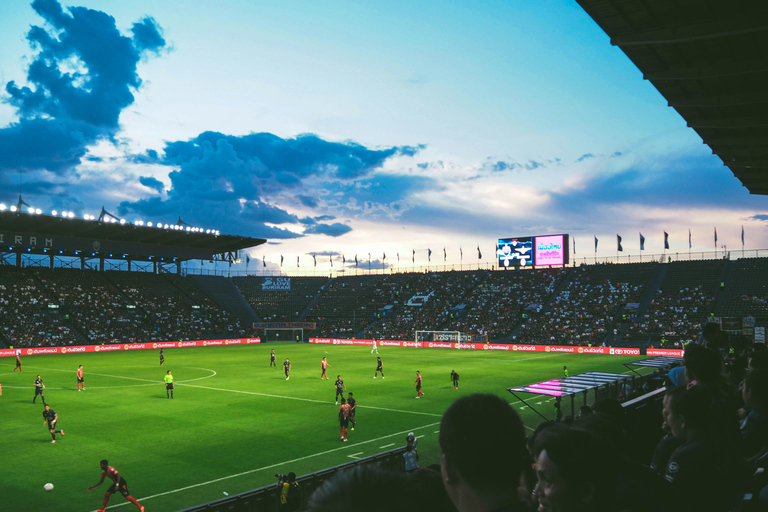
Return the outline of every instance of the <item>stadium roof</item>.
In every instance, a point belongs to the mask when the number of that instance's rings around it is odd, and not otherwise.
[[[611,39],[611,44],[620,48],[684,119],[752,194],[768,195],[768,0],[576,0]]]
[[[208,233],[182,224],[149,226],[142,226],[127,222],[123,223],[110,218],[87,220],[79,218],[6,211],[0,211],[0,245],[9,249],[22,249],[29,253],[42,253],[61,248],[62,254],[70,256],[85,252],[105,257],[107,251],[140,259],[151,259],[152,255],[163,255],[180,259],[209,259],[218,254],[236,254],[239,250],[264,244],[266,239],[220,234],[216,231]],[[52,240],[47,245],[44,240]]]

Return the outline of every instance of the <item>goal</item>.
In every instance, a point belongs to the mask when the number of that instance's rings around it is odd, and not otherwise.
[[[266,342],[304,342],[304,329],[282,328],[268,328],[264,330]]]

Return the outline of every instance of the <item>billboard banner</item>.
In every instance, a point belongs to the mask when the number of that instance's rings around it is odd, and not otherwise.
[[[588,347],[576,346],[532,345],[479,343],[431,342],[423,342],[392,340],[376,340],[378,347],[405,347],[428,348],[439,348],[504,351],[588,354],[623,355],[641,355],[641,349],[637,348]],[[322,338],[309,338],[309,343],[343,345],[372,345],[373,340],[361,340]],[[648,355],[674,355],[672,354],[651,354],[649,349]],[[664,352],[677,352],[669,350]]]
[[[0,349],[0,357],[14,357],[19,350],[21,356],[98,352],[107,352],[172,348],[204,347],[255,344],[261,342],[260,338],[237,338],[235,339],[155,342],[147,343],[135,343],[57,347],[31,347],[8,349]]]
[[[647,349],[647,356],[664,356],[679,357],[683,357],[684,350],[680,349],[654,349],[651,348]]]

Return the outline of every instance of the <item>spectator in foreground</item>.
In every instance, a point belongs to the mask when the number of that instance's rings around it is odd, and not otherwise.
[[[768,448],[768,369],[754,369],[747,374],[742,387],[742,395],[745,406],[749,407],[749,412],[741,424],[741,436],[745,457],[750,458]]]
[[[441,470],[446,491],[458,512],[478,512],[502,510],[523,510],[517,495],[517,488],[524,465],[528,463],[523,424],[517,413],[506,401],[495,395],[485,394],[476,394],[461,398],[452,404],[444,414],[440,427],[439,442],[442,453]],[[478,428],[481,421],[483,425],[482,432]]]
[[[536,437],[534,448],[538,481],[534,491],[539,503],[539,512],[614,512],[615,480],[615,464],[610,452],[602,441],[590,432],[567,427],[558,427],[545,429]]]

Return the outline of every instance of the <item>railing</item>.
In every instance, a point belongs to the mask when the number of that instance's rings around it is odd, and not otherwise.
[[[184,509],[178,512],[276,512],[278,508],[279,487],[273,484],[211,502]],[[404,463],[402,454],[406,451],[404,446],[399,448],[316,472],[299,477],[295,480],[301,488],[305,502],[318,487],[335,475],[338,471],[366,464],[375,464],[394,471],[404,471]],[[306,503],[302,503],[296,510],[302,510]]]
[[[264,277],[286,276],[295,277],[316,277],[320,276],[335,277],[397,274],[402,273],[419,273],[480,270],[504,272],[526,271],[531,269],[507,268],[500,268],[496,261],[480,261],[472,263],[435,263],[424,265],[403,265],[386,263],[383,267],[380,262],[370,266],[365,261],[356,266],[348,266],[343,268],[323,266],[324,268],[312,267],[308,268],[286,265],[277,269],[272,266],[263,267],[257,258],[252,263],[247,269],[226,267],[225,263],[220,264],[227,268],[207,268],[192,262],[184,264],[182,272],[188,275],[208,275],[230,277],[241,277],[245,276]],[[582,256],[571,255],[571,261],[567,267],[575,267],[583,265],[609,264],[668,263],[682,261],[701,261],[721,259],[737,260],[743,258],[768,258],[768,249],[733,250],[719,249],[719,250],[699,252],[675,252],[669,251],[653,254],[629,254],[625,252],[610,256],[598,256],[594,255]]]

